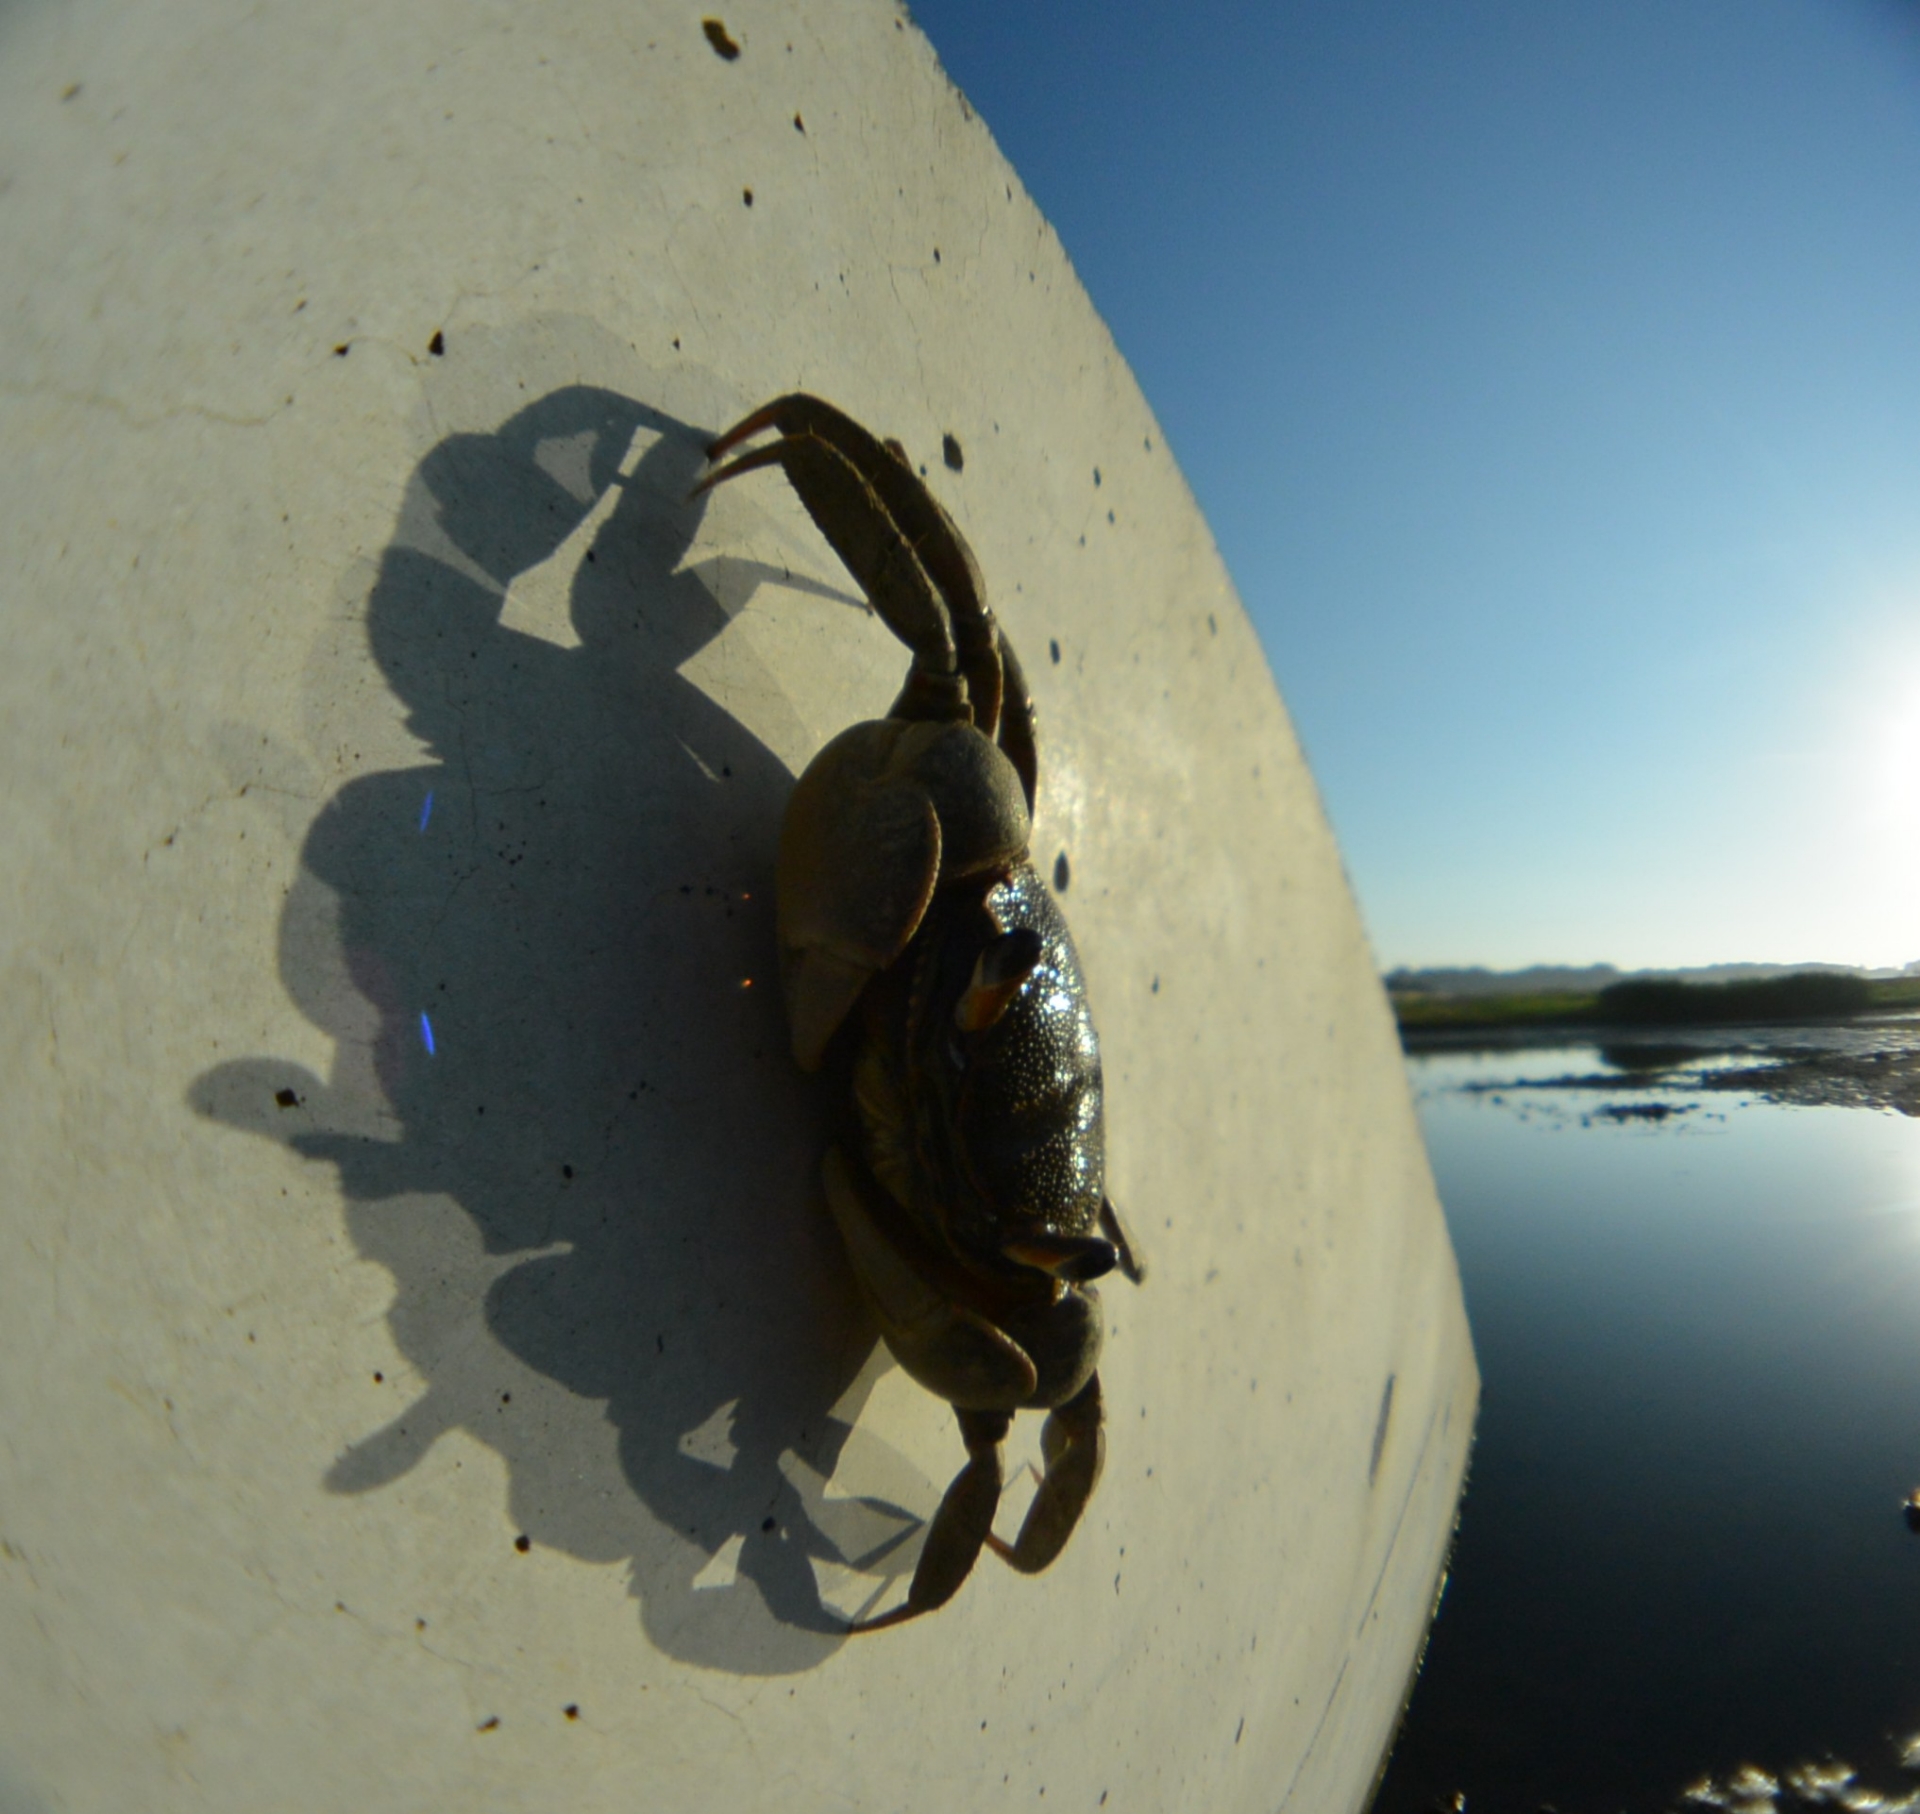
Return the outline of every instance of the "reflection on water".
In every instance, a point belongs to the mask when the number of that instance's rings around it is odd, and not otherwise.
[[[1730,1055],[1665,1049],[1635,1064],[1584,1045],[1556,1050],[1434,1053],[1410,1059],[1416,1095],[1457,1252],[1485,1386],[1479,1433],[1449,1586],[1378,1810],[1388,1814],[1461,1806],[1473,1810],[1920,1808],[1920,1546],[1900,1510],[1920,1476],[1920,1120],[1866,1109],[1785,1106],[1719,1083]]]
[[[1743,1765],[1720,1780],[1709,1776],[1686,1788],[1680,1800],[1686,1808],[1727,1810],[1729,1814],[1768,1814],[1772,1811],[1834,1807],[1846,1809],[1851,1814],[1920,1814],[1920,1790],[1886,1792],[1867,1786],[1851,1766],[1840,1762],[1802,1764],[1777,1777],[1753,1765]],[[1920,1745],[1920,1740],[1908,1739],[1897,1748],[1908,1770],[1920,1764],[1912,1755]]]

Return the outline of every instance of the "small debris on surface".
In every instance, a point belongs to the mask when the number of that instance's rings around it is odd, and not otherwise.
[[[532,1546],[530,1537],[524,1533],[515,1538],[514,1547],[518,1552],[524,1554],[529,1552]]]
[[[348,356],[350,349],[350,343],[340,343],[333,348],[333,355],[338,358],[344,358]]]
[[[443,331],[436,329],[428,344],[428,352],[435,357],[445,356],[445,340]]]
[[[943,457],[948,468],[956,472],[963,470],[964,464],[964,455],[958,438],[950,432],[943,434]]]
[[[563,1709],[564,1717],[570,1721],[576,1721],[579,1717],[580,1710],[577,1704],[569,1703]]]
[[[69,102],[78,96],[82,91],[83,84],[77,81],[68,85],[63,91],[60,98],[63,103]]]
[[[806,131],[801,113],[796,112],[793,118],[793,124],[796,130],[800,132],[804,135]]]
[[[1057,855],[1053,870],[1053,885],[1056,892],[1062,894],[1068,891],[1071,879],[1071,869],[1067,852],[1063,849]]]
[[[702,19],[702,30],[712,48],[723,60],[730,61],[737,59],[741,53],[741,47],[732,37],[722,21],[712,16]]]
[[[274,1099],[278,1106],[284,1109],[299,1106],[301,1100],[296,1091],[288,1087],[276,1090]]]
[[[498,1716],[491,1716],[479,1724],[476,1730],[480,1732],[490,1732],[498,1729],[501,1723]]]
[[[743,188],[743,201],[745,206],[751,208],[754,203],[754,195],[750,186]]]

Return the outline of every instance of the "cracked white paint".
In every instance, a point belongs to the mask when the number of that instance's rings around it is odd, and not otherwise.
[[[0,1811],[115,1811],[978,1807],[1000,1798],[1113,1809],[1357,1807],[1393,1717],[1448,1530],[1476,1389],[1454,1275],[1379,991],[1325,824],[1256,642],[1150,414],[1037,212],[911,26],[882,0],[723,9],[742,56],[723,63],[689,11],[667,5],[69,0],[0,12],[0,613],[0,1239]],[[771,970],[769,862],[785,787],[822,740],[892,697],[904,660],[779,480],[763,475],[686,506],[702,440],[760,399],[812,387],[904,442],[968,533],[1040,698],[1044,755],[1036,858],[1071,855],[1068,899],[1108,1059],[1113,1183],[1155,1267],[1144,1291],[1108,1290],[1108,1474],[1065,1556],[1038,1581],[987,1562],[936,1618],[848,1644],[835,1618],[894,1602],[960,1451],[951,1414],[877,1359],[811,1181],[827,1106],[789,1067]],[[1016,1426],[1002,1529],[1026,1504],[1037,1432]]]

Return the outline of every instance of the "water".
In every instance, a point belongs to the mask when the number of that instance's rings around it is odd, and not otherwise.
[[[1920,1120],[1869,1108],[1787,1106],[1611,1069],[1592,1048],[1431,1055],[1409,1061],[1433,1164],[1458,1255],[1485,1395],[1449,1586],[1376,1814],[1463,1806],[1473,1814],[1821,1806],[1920,1807],[1920,1542],[1900,1513],[1920,1477]],[[1789,1783],[1790,1769],[1836,1759],[1841,1767]],[[1581,1087],[1525,1087],[1574,1076]]]

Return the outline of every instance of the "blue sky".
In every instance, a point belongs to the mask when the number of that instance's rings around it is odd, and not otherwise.
[[[1628,966],[1750,960],[1899,964],[1920,959],[1920,8],[1866,0],[1610,0],[1582,7],[1473,0],[1228,5],[1208,0],[914,0],[914,14],[1053,224],[1163,424],[1254,619],[1312,762],[1382,965],[1610,960]]]

